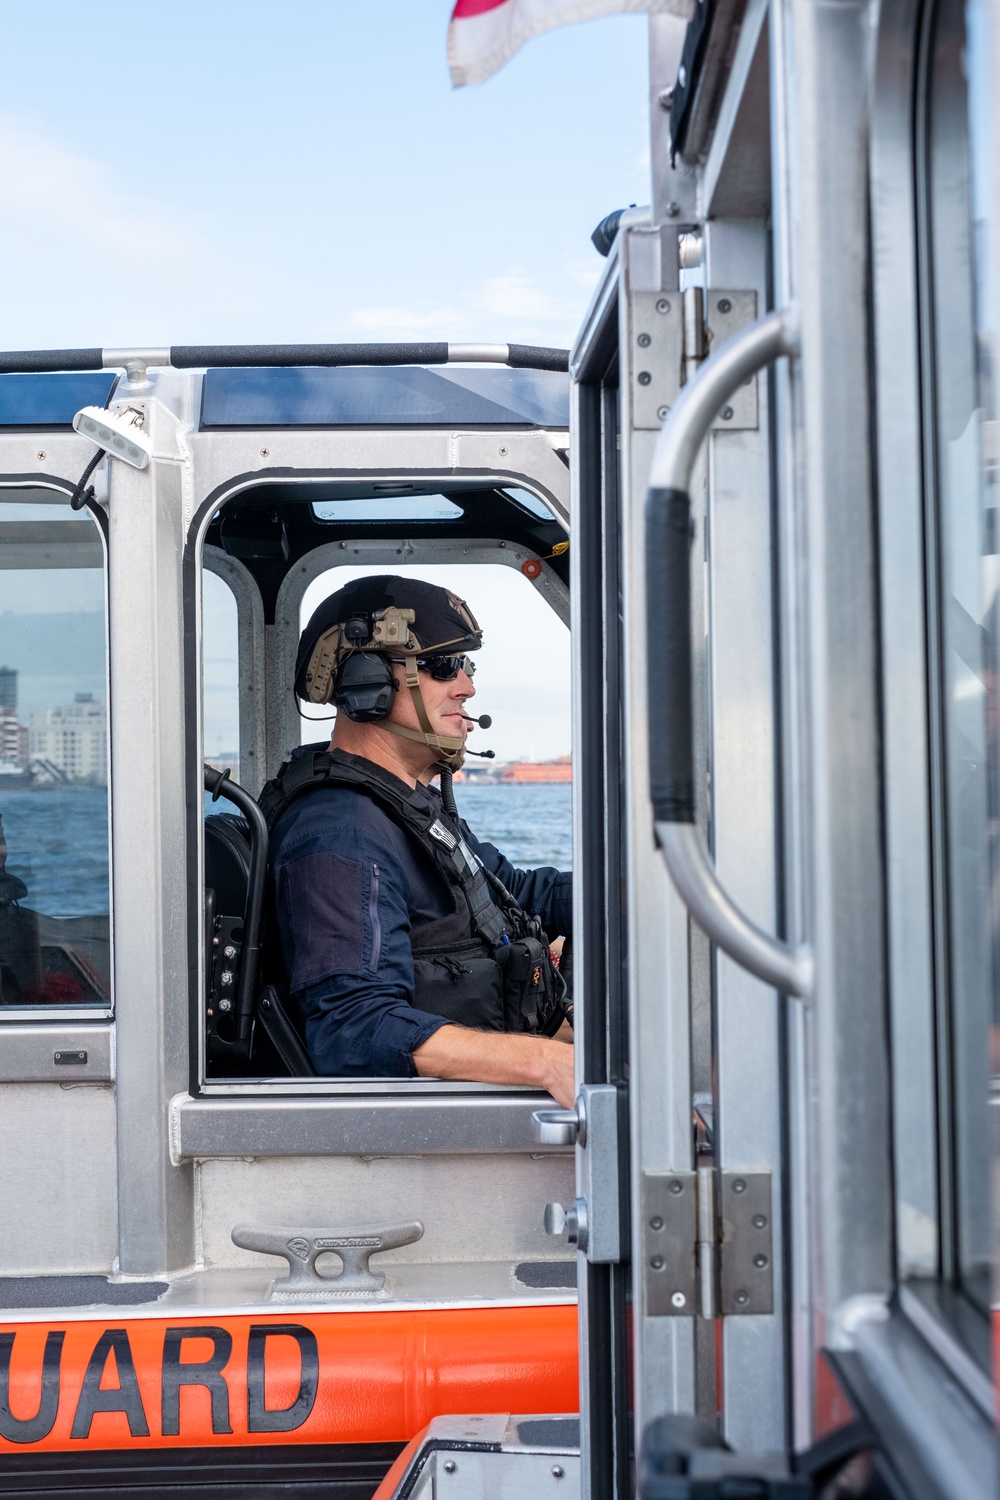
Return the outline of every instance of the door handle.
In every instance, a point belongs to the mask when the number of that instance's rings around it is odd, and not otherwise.
[[[692,668],[690,480],[696,457],[718,411],[747,378],[780,357],[795,357],[799,348],[797,318],[792,310],[774,311],[726,341],[702,366],[683,390],[660,431],[654,452],[646,501],[646,609],[650,786],[656,841],[681,900],[708,936],[739,965],[784,993],[804,998],[812,993],[814,964],[809,947],[794,947],[763,931],[745,914],[723,888],[695,821]]]
[[[532,1112],[532,1133],[536,1143],[553,1146],[573,1146],[578,1143],[580,1127],[580,1118],[576,1109],[540,1109]]]

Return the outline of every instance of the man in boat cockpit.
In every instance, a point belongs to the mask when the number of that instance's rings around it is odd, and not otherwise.
[[[550,957],[549,940],[571,932],[571,875],[551,868],[519,871],[494,846],[479,842],[458,818],[451,790],[451,771],[461,765],[470,723],[463,706],[474,693],[470,652],[480,648],[483,634],[465,603],[449,591],[424,582],[385,574],[350,583],[318,607],[300,639],[294,691],[307,703],[337,705],[332,742],[299,748],[262,792],[261,803],[271,829],[271,867],[277,919],[293,1003],[298,1008],[311,1058],[321,1075],[430,1077],[541,1087],[569,1108],[574,1100],[573,1056],[563,982]],[[440,772],[441,794],[428,784]]]

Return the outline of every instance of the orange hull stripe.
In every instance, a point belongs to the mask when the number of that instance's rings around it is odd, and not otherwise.
[[[256,1442],[349,1443],[409,1440],[437,1414],[501,1411],[575,1412],[578,1407],[576,1307],[563,1305],[474,1310],[398,1311],[298,1315],[291,1307],[284,1316],[133,1320],[122,1318],[60,1324],[0,1324],[0,1451],[64,1450],[237,1445]]]

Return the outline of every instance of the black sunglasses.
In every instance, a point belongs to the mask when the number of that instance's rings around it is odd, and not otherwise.
[[[438,655],[424,658],[417,658],[417,665],[419,669],[427,671],[434,680],[443,682],[454,681],[462,670],[471,678],[475,672],[475,664],[468,655]]]

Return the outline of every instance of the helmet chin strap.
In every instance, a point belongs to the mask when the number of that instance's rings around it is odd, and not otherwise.
[[[418,668],[415,659],[411,657],[405,660],[405,680],[413,702],[421,729],[417,731],[385,720],[380,723],[382,727],[399,736],[429,746],[437,752],[438,760],[453,770],[461,767],[464,759],[465,745],[464,738],[439,734],[433,730],[424,702],[419,684]]]

